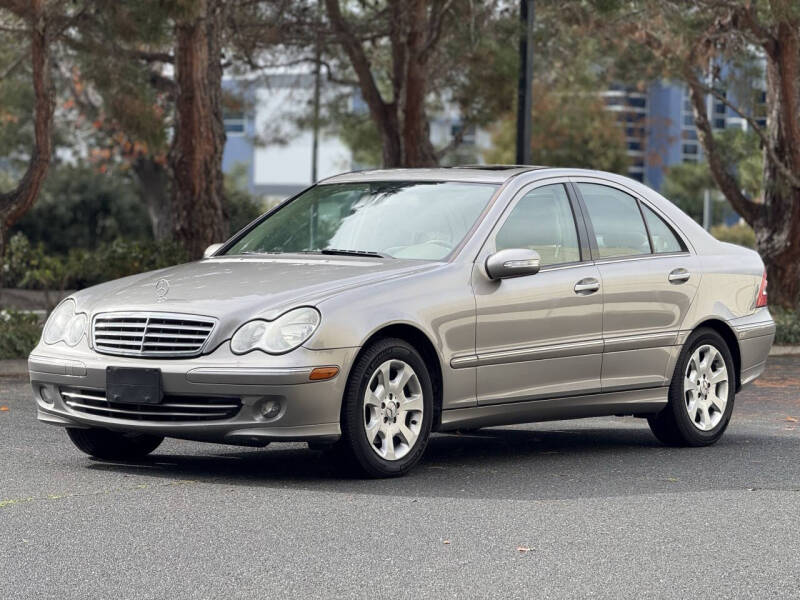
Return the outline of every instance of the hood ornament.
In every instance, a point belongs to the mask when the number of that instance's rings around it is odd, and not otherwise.
[[[169,291],[169,283],[167,279],[161,277],[155,284],[155,293],[157,301],[163,301],[168,293]]]

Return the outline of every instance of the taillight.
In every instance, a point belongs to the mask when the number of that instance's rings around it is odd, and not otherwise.
[[[763,274],[761,283],[759,287],[758,293],[756,299],[756,308],[765,307],[767,306],[767,274],[765,269]]]

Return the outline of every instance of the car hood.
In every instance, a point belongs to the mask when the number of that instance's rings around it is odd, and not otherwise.
[[[75,295],[79,310],[92,314],[115,311],[151,311],[194,314],[215,317],[220,321],[214,336],[218,342],[228,338],[239,325],[252,318],[260,317],[272,320],[287,310],[300,305],[313,305],[344,290],[440,267],[442,263],[366,257],[309,257],[302,254],[258,257],[216,257],[121,279],[83,290]]]

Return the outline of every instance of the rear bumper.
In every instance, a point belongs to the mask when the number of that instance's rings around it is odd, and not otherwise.
[[[748,385],[761,375],[765,369],[767,357],[774,340],[776,328],[774,322],[766,309],[759,309],[753,316],[736,320],[733,325],[738,340],[741,360],[740,379],[741,388]]]
[[[95,427],[203,441],[248,445],[259,445],[271,441],[309,440],[332,441],[340,437],[340,410],[347,374],[357,348],[316,351],[300,348],[284,356],[269,356],[257,351],[243,356],[232,355],[227,344],[223,344],[214,353],[190,359],[149,359],[101,355],[88,349],[72,351],[39,345],[29,357],[30,377],[39,420],[46,423],[68,427]],[[108,366],[161,368],[163,393],[174,398],[237,398],[242,406],[229,418],[182,421],[178,416],[163,421],[161,416],[131,417],[125,411],[85,410],[66,403],[70,398],[61,393],[86,390],[89,395],[105,396],[106,370]],[[310,381],[309,376],[314,367],[339,367],[339,373],[330,380]],[[271,418],[262,417],[262,409],[267,402],[278,403],[281,409]]]

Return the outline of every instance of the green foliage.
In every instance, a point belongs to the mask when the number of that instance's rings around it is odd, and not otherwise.
[[[669,199],[698,222],[702,222],[704,190],[711,190],[713,203],[712,223],[721,221],[725,213],[731,210],[718,189],[711,175],[708,163],[705,159],[702,163],[686,163],[675,165],[667,171],[662,190],[663,195]],[[731,129],[715,133],[715,138],[723,163],[727,165],[743,190],[751,198],[758,198],[762,192],[762,157],[757,134]]]
[[[667,198],[696,221],[702,223],[703,215],[704,193],[706,189],[711,190],[712,198],[712,222],[719,222],[722,218],[724,209],[722,196],[717,189],[709,170],[707,162],[701,163],[684,163],[676,165],[668,169],[661,192]]]
[[[549,166],[591,168],[625,174],[628,166],[627,150],[623,128],[618,125],[614,114],[606,110],[600,98],[595,95],[576,91],[547,89],[543,86],[535,86],[532,126],[531,159],[533,164]],[[513,164],[515,157],[516,120],[513,114],[509,114],[498,125],[494,134],[494,148],[484,154],[487,162]]]
[[[264,208],[259,200],[250,193],[247,188],[248,174],[247,165],[237,163],[225,176],[225,207],[229,219],[231,235],[237,232],[259,216],[264,212]]]
[[[100,173],[93,166],[81,163],[76,165],[61,165],[50,171],[36,204],[12,231],[23,233],[34,244],[42,243],[48,253],[65,254],[73,248],[94,248],[101,244],[107,244],[120,237],[136,240],[146,239],[152,236],[149,218],[144,205],[136,194],[136,184],[128,172],[115,171]]]
[[[744,223],[740,223],[732,226],[719,225],[711,228],[711,234],[718,240],[735,244],[751,248],[755,248],[755,236],[752,228],[748,225]]]
[[[42,322],[37,314],[12,310],[0,310],[0,359],[25,358],[33,349],[38,342],[41,334]]]
[[[758,135],[752,131],[743,131],[739,129],[726,129],[713,135],[718,146],[723,164],[728,165],[740,187],[749,198],[759,198],[763,192],[763,154]]]
[[[79,289],[129,275],[174,265],[186,260],[186,252],[176,242],[135,241],[120,239],[100,245],[97,249],[75,248],[66,255],[53,255],[46,253],[43,243],[33,245],[20,232],[11,239],[5,266],[6,286],[30,289]]]
[[[776,331],[775,344],[782,345],[796,345],[800,344],[800,313],[796,310],[790,310],[780,307],[770,306],[770,312],[776,324]]]

